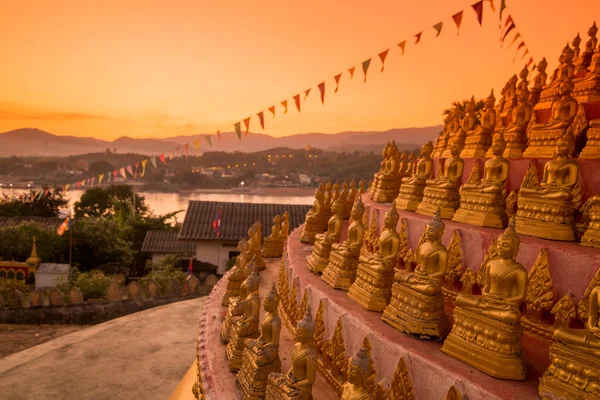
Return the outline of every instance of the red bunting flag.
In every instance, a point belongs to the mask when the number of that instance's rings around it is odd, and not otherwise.
[[[293,97],[296,107],[299,113],[301,111],[300,96],[299,94]]]
[[[264,112],[262,111],[258,113],[257,114],[261,127],[263,130],[263,131],[265,130],[264,121]]]
[[[382,52],[378,55],[382,63],[381,71],[379,72],[383,72],[384,71],[384,67],[385,61],[389,51],[389,49],[386,50]]]
[[[320,96],[322,103],[323,104],[324,104],[325,92],[325,82],[321,82],[323,83],[318,84],[318,87],[320,92]]]
[[[520,59],[522,59],[520,60],[524,59],[527,54],[529,54],[529,50],[527,48],[526,50],[523,54]]]
[[[113,178],[116,178],[118,174],[118,172],[119,171],[115,170],[113,172]]]
[[[460,11],[452,16],[457,28],[457,36],[459,33],[460,28],[462,21],[463,11]]]
[[[508,48],[510,48],[521,36],[520,32],[518,32],[515,36],[511,42],[507,47]]]
[[[500,24],[501,26],[502,16],[503,12],[506,7],[506,0],[501,0],[501,3],[499,15]]]
[[[160,153],[158,157],[161,162],[165,165],[166,165],[166,159],[164,153]]]
[[[529,67],[533,62],[534,61],[532,57],[530,57],[528,63],[527,62],[527,67]]]
[[[205,137],[209,145],[209,147],[212,147],[212,142],[211,135],[206,135]]]
[[[472,5],[472,7],[475,12],[477,16],[478,21],[481,27],[482,23],[483,11],[483,0],[480,0],[480,1]]]
[[[184,144],[184,148],[185,158],[187,161],[189,150],[189,144]]]
[[[355,71],[355,67],[351,67],[348,71],[350,75],[350,79],[352,79]]]
[[[406,40],[398,44],[399,47],[401,48],[402,52],[401,54],[403,55],[405,51]]]
[[[311,90],[311,88],[310,88],[306,90],[305,91],[305,95],[304,99],[306,100]]]
[[[486,0],[489,1],[490,5],[490,7],[494,13],[495,11],[495,9],[494,0]]]
[[[81,185],[81,182],[77,181],[79,182],[76,182],[76,188],[79,189]]]
[[[242,123],[238,122],[234,124],[234,126],[236,134],[237,135],[239,140],[241,140],[241,124]]]
[[[245,131],[244,136],[247,136],[249,133],[250,120],[251,118],[249,117],[245,119],[244,120]]]
[[[336,83],[336,87],[334,91],[334,93],[337,93],[339,88],[339,83],[342,76],[342,74],[339,74],[335,76],[334,79]]]
[[[44,192],[44,196],[47,197],[49,193],[49,191],[47,188]]]
[[[508,26],[510,23],[514,23],[512,16],[513,15],[509,15],[505,22],[504,27]]]
[[[275,116],[275,108],[276,107],[272,106],[267,109],[272,113],[273,119]]]
[[[216,133],[218,138],[218,143],[220,142],[221,138],[221,132],[219,129]]]
[[[416,39],[415,44],[418,44],[419,43],[421,38],[422,32],[421,32],[415,35],[415,37]]]
[[[505,42],[504,41],[508,35],[516,26],[515,24],[511,22],[511,24],[505,32],[503,36],[502,37],[501,42]]]
[[[525,46],[525,42],[523,41],[522,41],[517,48],[517,51],[524,46]]]
[[[281,102],[281,104],[284,108],[284,114],[286,114],[288,110],[288,107],[287,100],[285,100]]]
[[[369,59],[362,62],[362,67],[364,75],[364,82],[366,82],[367,78],[367,74],[371,61],[371,59]]]
[[[433,26],[433,27],[436,31],[437,32],[435,37],[438,37],[440,35],[442,28],[443,24],[444,23],[440,22],[434,25]]]

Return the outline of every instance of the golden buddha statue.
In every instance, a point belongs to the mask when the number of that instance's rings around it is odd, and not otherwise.
[[[352,210],[351,222],[348,228],[348,237],[342,244],[333,243],[329,257],[329,262],[322,275],[322,280],[335,289],[341,289],[347,291],[356,278],[356,271],[359,261],[359,257],[364,236],[365,230],[363,219],[365,209],[361,197],[358,197]]]
[[[281,218],[278,214],[273,219],[273,223],[270,235],[264,239],[263,248],[263,257],[270,258],[276,258],[281,257],[283,251],[283,247],[285,238],[282,233],[282,229]]]
[[[347,369],[347,381],[343,384],[342,389],[341,400],[371,400],[374,398],[368,388],[367,382],[369,369],[369,360],[366,348],[361,348],[354,357],[349,358]]]
[[[502,116],[506,116],[516,105],[516,98],[518,78],[517,75],[513,75],[506,84],[505,89],[504,98],[504,102],[502,110]]]
[[[284,241],[288,239],[290,231],[289,215],[287,211],[285,211],[283,215],[283,221],[281,226],[281,230]]]
[[[390,145],[388,142],[387,153],[387,157],[382,164],[382,169],[374,175],[373,185],[370,194],[371,199],[379,203],[388,203],[394,200],[398,193],[402,177],[407,175],[402,168],[406,169],[406,156],[405,154],[401,156],[394,142]]]
[[[400,243],[400,238],[396,230],[399,217],[395,202],[385,215],[383,229],[379,238],[379,250],[374,254],[368,254],[360,255],[357,271],[356,279],[349,289],[348,296],[358,303],[359,305],[368,310],[380,312],[384,310],[391,297],[391,287],[393,283],[394,270]]]
[[[444,311],[444,297],[442,291],[442,282],[446,273],[448,257],[447,248],[440,242],[445,228],[438,209],[431,221],[426,225],[424,235],[425,241],[416,249],[418,265],[414,272],[404,271],[397,271],[394,276],[393,293],[390,304],[386,307],[381,319],[398,330],[422,338],[433,338],[443,340],[450,330],[450,323]]]
[[[524,151],[523,156],[529,158],[551,158],[553,155],[553,147],[556,143],[565,133],[572,124],[575,119],[578,109],[578,102],[571,95],[573,88],[573,84],[572,79],[568,78],[560,83],[560,92],[561,98],[552,104],[552,112],[550,120],[545,123],[535,123],[527,133],[528,139],[528,148]],[[579,134],[579,132],[572,132],[573,136]]]
[[[459,156],[463,158],[478,157],[484,157],[488,148],[490,147],[492,140],[492,136],[496,125],[497,117],[496,119],[495,100],[493,89],[485,102],[485,109],[483,113],[481,125],[475,130],[471,134],[467,134],[465,146]]]
[[[323,206],[323,217],[324,221],[328,221],[332,214],[331,210],[333,191],[333,186],[334,186],[331,180],[330,179],[324,189]]]
[[[243,313],[237,318],[232,321],[230,335],[230,339],[227,344],[226,349],[227,362],[230,370],[237,371],[241,368],[242,358],[244,350],[244,340],[258,337],[260,302],[258,291],[258,284],[254,285],[248,285],[248,289],[246,298],[240,301],[240,305],[243,309]],[[256,281],[255,272],[257,276],[258,274],[255,269],[252,276]]]
[[[317,356],[313,341],[313,337],[315,329],[315,324],[312,320],[310,306],[308,304],[304,318],[297,324],[295,334],[296,343],[292,352],[292,366],[286,374],[270,373],[268,379],[266,395],[266,400],[312,400],[312,387],[316,378],[317,362]]]
[[[591,204],[589,215],[589,222],[584,234],[581,239],[581,245],[591,247],[600,248],[600,195],[594,195],[589,201]]]
[[[596,37],[597,29],[595,21],[593,25],[588,31],[589,38],[586,42],[585,50],[581,54],[578,60],[576,60],[574,64],[576,68],[576,75],[578,76],[586,72],[591,63],[592,57],[595,49],[598,44],[598,40]]]
[[[444,127],[442,131],[440,131],[438,136],[434,142],[434,149],[432,153],[432,157],[440,157],[443,153],[447,144],[447,140],[448,138],[446,134],[446,126],[448,117],[446,117],[444,121],[445,126]]]
[[[528,81],[529,71],[527,66],[526,64],[519,74],[520,81],[518,83],[516,92],[518,93],[519,89],[528,89],[528,85],[529,85]]]
[[[454,215],[453,221],[479,226],[501,228],[507,227],[508,219],[505,210],[506,184],[508,179],[510,163],[503,155],[506,145],[502,133],[495,134],[491,149],[493,157],[485,162],[483,176],[480,180],[478,175],[468,182],[462,185],[460,189],[460,207]]]
[[[590,400],[600,398],[600,286],[596,286],[590,293],[589,297],[588,316],[584,329],[559,328],[554,331],[553,338],[553,343],[550,348],[550,356],[551,364],[540,380],[539,392],[543,399],[581,399]]]
[[[344,214],[344,219],[349,219],[351,216],[351,211],[352,209],[358,193],[358,190],[356,184],[356,180],[354,179],[350,182],[349,189],[349,193],[347,198],[346,198]]]
[[[231,329],[235,322],[241,318],[245,311],[244,303],[250,293],[254,291],[258,291],[260,280],[256,267],[253,266],[252,272],[248,276],[241,285],[239,297],[232,297],[229,299],[229,303],[225,318],[222,324],[221,335],[221,339],[222,343],[227,344],[229,343],[231,334]]]
[[[427,180],[431,178],[433,174],[433,161],[431,157],[431,154],[433,150],[433,145],[431,141],[425,143],[422,147],[418,161],[415,168],[415,172],[409,177],[402,178],[399,193],[395,203],[399,210],[415,211],[422,200],[424,190],[426,186]]]
[[[530,91],[525,87],[519,89],[517,94],[518,102],[517,106],[512,110],[511,117],[511,122],[506,127],[501,130],[504,137],[507,143],[504,156],[510,159],[519,159],[523,157],[523,152],[527,145],[527,131],[533,111],[533,108],[529,101],[530,97]],[[491,150],[486,156],[491,156]]]
[[[518,193],[517,228],[517,233],[554,240],[569,241],[575,241],[575,231],[574,216],[581,203],[581,187],[579,183],[579,167],[576,160],[571,158],[574,148],[574,138],[568,131],[556,144],[556,157],[545,164],[542,183],[524,181]]]
[[[573,96],[576,97],[579,102],[584,103],[590,103],[600,100],[600,44],[597,49],[593,54],[589,68],[584,77],[577,82],[574,87]]]
[[[252,236],[248,242],[249,248],[249,252],[258,270],[265,270],[266,266],[264,259],[262,255],[262,224],[259,220],[253,224]]]
[[[357,196],[359,197],[363,194],[365,193],[365,184],[364,180],[361,179],[359,182],[358,192]]]
[[[279,373],[281,370],[281,361],[279,355],[279,346],[281,327],[281,320],[278,314],[279,295],[276,289],[275,283],[273,283],[272,289],[266,297],[264,303],[264,309],[265,313],[260,326],[260,335],[257,340],[249,339],[246,341],[243,356],[242,366],[236,377],[236,383],[243,393],[245,399],[254,399],[265,398],[267,381],[270,373]]]
[[[315,192],[315,200],[312,207],[307,213],[301,236],[301,242],[310,244],[314,243],[316,234],[321,233],[325,230],[324,223],[324,195],[320,185]]]
[[[345,207],[345,200],[340,196],[335,202],[333,206],[334,215],[330,219],[328,223],[328,228],[325,233],[316,235],[314,244],[311,255],[307,259],[307,268],[314,273],[321,273],[327,266],[332,244],[336,243],[340,240],[343,223],[343,218]]]
[[[541,91],[539,103],[536,105],[535,109],[546,109],[551,104],[560,99],[562,95],[561,90],[562,82],[568,80],[573,81],[575,70],[573,63],[574,53],[567,42],[567,44],[563,50],[559,59],[559,65],[554,72],[550,84]]]
[[[441,218],[451,219],[459,205],[459,189],[461,182],[464,169],[464,161],[460,156],[462,148],[462,143],[458,142],[454,142],[451,146],[451,158],[447,159],[444,168],[444,172],[442,176],[434,179],[427,179],[422,200],[418,206],[416,212],[423,215],[434,215],[438,209],[441,209]]]
[[[453,144],[457,143],[462,149],[465,145],[466,138],[469,136],[473,137],[480,124],[476,114],[476,104],[473,96],[466,106],[466,110],[464,118],[462,119],[460,128],[458,132],[451,133],[445,150],[441,157],[446,158],[451,158],[451,149]],[[459,110],[455,110],[458,114]]]
[[[548,65],[545,56],[538,64],[536,69],[537,73],[533,80],[533,84],[530,90],[530,94],[529,103],[534,107],[539,101],[541,92],[546,83],[547,77],[546,69]]]
[[[222,306],[229,306],[229,299],[239,297],[241,285],[247,277],[246,270],[246,263],[247,241],[243,237],[238,243],[237,247],[241,254],[236,257],[235,264],[227,276],[227,284],[225,293],[221,302]]]
[[[387,172],[388,167],[389,163],[388,163],[390,156],[390,148],[391,146],[389,141],[382,151],[382,160],[380,164],[380,168],[378,172],[374,174],[373,180],[369,189],[369,198],[373,198],[376,187],[380,186],[379,181],[381,176]]]
[[[498,258],[489,262],[482,271],[484,282],[481,295],[459,294],[455,301],[454,324],[442,347],[442,352],[467,364],[487,374],[500,379],[524,380],[526,375],[526,364],[524,363],[521,339],[523,330],[520,323],[521,316],[520,309],[527,290],[528,274],[524,267],[515,260],[519,249],[520,241],[514,229],[515,222],[513,218],[506,231],[498,237],[497,244]]]

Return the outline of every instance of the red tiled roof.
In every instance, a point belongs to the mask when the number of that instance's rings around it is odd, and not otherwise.
[[[187,255],[193,255],[195,252],[195,245],[193,242],[180,240],[178,238],[179,232],[173,231],[152,230],[147,232],[141,251],[143,252],[156,253],[165,253]]]
[[[251,225],[257,221],[261,221],[263,237],[269,236],[274,216],[281,215],[286,211],[289,213],[290,231],[304,223],[306,214],[311,207],[307,205],[235,203],[203,201],[190,201],[187,211],[179,236],[180,240],[218,240],[212,225],[221,206],[221,214],[220,239],[237,241],[246,236],[247,232]]]

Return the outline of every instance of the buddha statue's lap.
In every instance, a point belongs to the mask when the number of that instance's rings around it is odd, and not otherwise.
[[[409,177],[402,178],[398,196],[396,202],[398,209],[415,211],[418,205],[421,201],[423,197],[423,193],[427,183],[427,180],[432,177],[433,169],[433,161],[431,158],[431,154],[433,150],[433,146],[432,142],[428,142],[421,148],[420,158],[416,166],[416,171]]]

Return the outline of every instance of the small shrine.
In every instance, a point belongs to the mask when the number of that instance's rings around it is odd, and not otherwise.
[[[23,280],[28,280],[29,276],[34,276],[41,263],[41,260],[37,254],[36,243],[36,239],[34,238],[30,257],[25,262],[9,261],[0,261],[0,278]]]

